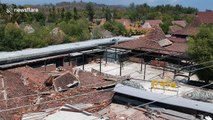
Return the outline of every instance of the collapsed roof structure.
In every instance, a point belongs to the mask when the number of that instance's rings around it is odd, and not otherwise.
[[[63,71],[57,71],[57,70],[46,72],[45,73],[36,69],[27,66],[25,67],[16,68],[4,71],[1,71],[1,78],[2,82],[0,86],[2,91],[0,103],[1,108],[0,113],[1,116],[6,119],[20,119],[23,113],[38,111],[45,109],[58,107],[62,106],[66,103],[71,104],[76,103],[85,103],[92,104],[92,106],[86,110],[93,112],[101,109],[105,106],[109,104],[113,95],[113,91],[103,90],[98,90],[95,88],[103,88],[110,85],[114,86],[115,81],[107,81],[103,79],[103,77],[96,75],[96,76],[91,73],[80,70],[69,71],[71,69],[65,69],[69,67],[64,67]],[[53,84],[46,86],[46,81],[49,81],[49,78],[53,78],[52,79]],[[58,73],[58,77],[54,78],[55,76],[51,77],[51,72]],[[78,86],[75,86],[75,80],[77,84],[78,82]]]

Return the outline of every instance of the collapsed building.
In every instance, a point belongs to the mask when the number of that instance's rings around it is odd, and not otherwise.
[[[72,119],[77,117],[84,119],[110,119],[114,120],[121,119],[194,119],[211,116],[212,112],[212,96],[212,91],[193,86],[188,85],[182,80],[198,80],[196,74],[190,74],[188,68],[181,71],[181,69],[191,65],[192,61],[188,57],[186,53],[187,47],[187,42],[185,38],[167,37],[158,26],[154,26],[146,35],[139,38],[122,38],[122,37],[91,41],[52,46],[46,48],[27,50],[5,53],[0,53],[0,57],[1,97],[0,105],[1,107],[0,114],[2,119],[21,119],[25,120],[32,119],[55,119],[61,116],[68,116]],[[186,107],[175,102],[176,99],[180,102],[186,102]],[[183,79],[179,79],[179,76],[186,77]],[[187,90],[192,92],[184,94]],[[168,95],[173,98],[168,100]],[[165,99],[165,101],[161,101],[158,99]]]
[[[41,110],[50,108],[54,108],[62,106],[66,103],[67,104],[87,103],[93,105],[89,109],[94,112],[109,104],[113,95],[113,91],[107,91],[97,90],[97,88],[104,88],[106,85],[109,90],[111,86],[115,86],[115,81],[108,81],[104,80],[102,76],[96,76],[90,73],[81,70],[71,71],[65,69],[62,71],[57,71],[57,70],[49,72],[44,73],[35,69],[31,68],[27,66],[28,67],[22,67],[8,70],[4,71],[1,71],[2,82],[1,87],[2,91],[1,98],[1,116],[5,119],[20,119],[24,113],[31,112],[35,112]],[[57,73],[59,77],[51,76],[51,72]],[[35,80],[40,80],[36,83]]]

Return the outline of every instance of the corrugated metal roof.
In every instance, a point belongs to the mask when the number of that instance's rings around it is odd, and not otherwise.
[[[2,61],[14,59],[28,58],[29,57],[44,56],[50,54],[56,53],[60,53],[66,51],[71,51],[77,49],[88,48],[97,46],[106,44],[115,43],[114,39],[118,40],[116,41],[118,42],[122,42],[132,40],[136,38],[126,37],[112,37],[114,38],[98,39],[92,40],[80,42],[66,44],[54,45],[42,48],[28,49],[18,51],[10,52],[0,52],[0,61]]]
[[[159,103],[163,103],[172,105],[182,107],[196,110],[201,111],[207,112],[208,113],[212,113],[213,115],[213,104],[211,103],[202,102],[188,99],[183,98],[175,96],[171,96],[160,94],[155,93],[147,91],[145,91],[131,87],[120,84],[119,85],[118,83],[114,89],[115,92],[131,96],[135,97],[149,100],[154,101],[158,101]]]

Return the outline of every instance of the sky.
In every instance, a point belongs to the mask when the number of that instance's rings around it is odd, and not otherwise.
[[[201,11],[205,11],[206,9],[211,10],[213,10],[213,0],[83,0],[81,1],[87,2],[92,2],[101,3],[109,5],[124,5],[126,6],[130,4],[130,3],[141,4],[146,3],[152,6],[160,5],[165,4],[169,4],[174,5],[178,4],[182,5],[186,7],[188,7],[188,6],[197,8]],[[12,3],[20,5],[29,4],[46,4],[50,3],[54,4],[60,2],[66,1],[70,2],[75,1],[73,0],[0,0],[3,3]],[[76,1],[80,1],[81,0],[74,0]]]

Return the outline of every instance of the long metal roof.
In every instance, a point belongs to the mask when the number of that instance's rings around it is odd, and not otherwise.
[[[171,96],[160,94],[155,93],[138,89],[131,87],[120,84],[117,84],[114,89],[115,92],[131,96],[135,97],[149,100],[154,101],[158,101],[156,102],[167,104],[181,107],[186,108],[192,109],[209,113],[213,114],[213,104],[211,103],[204,102],[192,100],[180,97],[175,96]]]
[[[17,59],[21,59],[30,57],[45,56],[49,54],[54,54],[61,53],[66,51],[66,52],[78,49],[81,49],[94,47],[107,44],[113,44],[127,41],[136,39],[134,38],[136,37],[112,37],[114,38],[97,39],[80,42],[70,43],[66,44],[54,45],[42,48],[28,49],[18,51],[8,52],[0,52],[0,62],[3,61]]]

